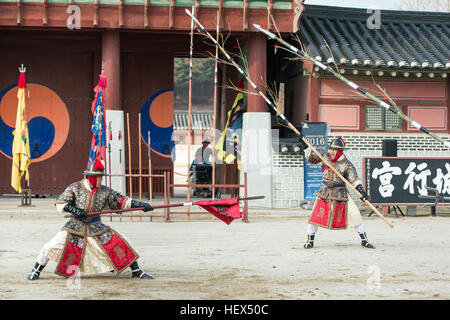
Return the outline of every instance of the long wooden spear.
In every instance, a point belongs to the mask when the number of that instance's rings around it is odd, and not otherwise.
[[[119,214],[125,212],[136,211],[140,211],[144,209],[144,207],[138,207],[134,208],[120,209],[103,211],[91,212],[87,212],[86,214],[87,216],[98,215],[114,213],[118,213]],[[187,202],[175,204],[163,205],[152,206],[153,209],[155,209],[173,207],[190,206],[195,205],[195,201],[189,201]],[[255,200],[259,199],[263,199],[266,197],[264,196],[252,196],[254,197],[239,198],[239,201]],[[69,214],[64,216],[64,218],[74,217],[74,215]],[[218,200],[216,201],[220,201],[222,200]],[[221,199],[224,200],[226,199]]]
[[[205,35],[216,44],[225,56],[230,62],[247,80],[253,87],[257,93],[259,93],[261,96],[267,103],[286,124],[289,128],[295,132],[297,136],[304,141],[309,148],[335,173],[339,178],[357,194],[360,199],[362,196],[354,186],[349,182],[332,166],[330,162],[325,159],[314,147],[308,140],[303,137],[303,136],[292,124],[276,107],[253,82],[250,78],[248,74],[242,70],[240,66],[232,59],[222,46],[219,45],[211,35],[195,17],[193,17],[189,10],[185,9],[186,13],[195,21]],[[393,225],[367,200],[363,201],[387,224],[393,229]]]
[[[300,50],[287,42],[283,39],[277,36],[273,33],[267,30],[256,24],[254,24],[254,27],[265,34],[270,38],[276,40],[302,58],[308,60],[320,68],[330,73],[340,80],[347,84],[349,86],[373,101],[378,105],[392,112],[412,125],[418,129],[432,137],[436,140],[444,144],[445,146],[450,148],[450,141],[447,141],[440,137],[435,134],[415,121],[408,117],[399,110],[393,106],[381,100],[365,90],[360,87],[337,72],[330,67],[323,64],[317,60],[313,58],[306,53]]]

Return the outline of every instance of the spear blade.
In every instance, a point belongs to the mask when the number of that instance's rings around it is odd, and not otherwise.
[[[258,24],[254,24],[254,27],[258,30],[262,32],[268,36],[269,37],[273,39],[277,38],[276,37],[276,35],[269,31],[262,28]]]

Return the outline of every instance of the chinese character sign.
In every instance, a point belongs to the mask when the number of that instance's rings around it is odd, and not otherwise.
[[[434,202],[434,200],[420,198],[419,195],[428,195],[427,186],[438,190],[440,194],[447,197],[450,196],[450,158],[402,158],[379,157],[375,158],[363,158],[363,164],[366,189],[371,198],[373,204],[421,204]]]

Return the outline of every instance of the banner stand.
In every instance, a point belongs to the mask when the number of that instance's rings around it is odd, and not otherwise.
[[[322,182],[322,164],[312,164],[307,161],[303,154],[304,166],[304,200],[301,205],[303,209],[312,209],[312,205],[316,198],[314,194],[319,189]],[[319,152],[324,153],[328,151],[328,139],[327,122],[302,122],[302,134],[315,149]]]

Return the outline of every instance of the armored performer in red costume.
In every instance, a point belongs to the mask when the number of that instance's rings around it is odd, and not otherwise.
[[[315,153],[300,139],[305,153],[305,157],[310,163],[315,164],[322,163],[322,183],[319,189],[316,193],[317,197],[307,227],[308,239],[304,246],[307,249],[313,248],[314,244],[315,234],[319,227],[335,230],[340,229],[346,229],[349,225],[354,227],[359,234],[362,241],[361,246],[368,248],[375,248],[367,239],[365,227],[359,209],[349,195],[345,184]],[[358,178],[356,170],[353,164],[347,159],[343,153],[346,144],[342,138],[338,137],[331,144],[329,148],[329,153],[321,153],[322,157],[328,161],[345,179],[353,185],[358,192],[362,195],[361,200],[367,200],[367,195],[362,185],[362,181]]]
[[[35,280],[39,278],[41,272],[49,260],[55,261],[57,265],[55,273],[67,277],[74,275],[78,270],[84,275],[95,274],[114,271],[120,273],[128,267],[131,267],[132,277],[137,277],[143,279],[153,279],[153,277],[141,270],[137,263],[139,256],[124,237],[110,227],[102,223],[99,215],[87,215],[86,212],[97,212],[109,208],[113,210],[119,209],[143,207],[145,212],[154,210],[148,203],[136,201],[113,190],[101,184],[104,173],[104,165],[97,159],[83,174],[85,178],[68,186],[55,202],[56,209],[61,214],[72,213],[73,215],[60,231],[47,243],[43,246],[33,269],[26,279]]]

